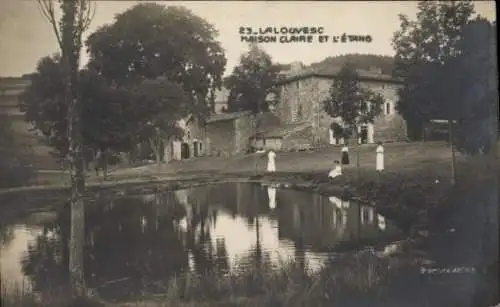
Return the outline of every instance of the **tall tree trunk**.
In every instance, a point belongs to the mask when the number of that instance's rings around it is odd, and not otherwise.
[[[357,125],[354,129],[356,149],[356,174],[358,180],[360,177],[360,144],[358,129]]]
[[[255,115],[253,119],[254,121],[254,134],[253,132],[254,138],[255,146],[254,150],[257,151],[257,135],[258,131],[257,124],[257,115]],[[259,163],[257,159],[257,154],[255,154],[253,159],[254,161],[255,169],[255,173],[256,175],[259,171],[259,168],[258,163]]]
[[[155,129],[156,133],[156,144],[155,148],[156,160],[157,167],[160,168],[161,166],[161,154],[162,142],[160,134],[159,128],[157,128]]]
[[[71,191],[70,203],[71,209],[71,217],[70,252],[69,271],[70,269],[70,278],[73,294],[78,297],[86,295],[83,271],[83,256],[84,234],[84,207],[83,196],[85,188],[85,183],[82,156],[82,149],[79,105],[77,97],[72,97],[70,101],[69,112],[69,144],[70,142],[69,151],[70,151],[69,158],[70,169]]]
[[[103,153],[103,170],[102,168],[103,174],[103,180],[107,180],[108,168],[108,162],[109,152],[108,150],[104,150]]]
[[[451,184],[455,186],[456,176],[456,164],[455,151],[453,139],[454,138],[453,131],[453,123],[451,119],[448,120],[449,136],[449,143],[451,151],[452,160],[451,167]]]
[[[68,131],[69,151],[68,160],[70,168],[71,194],[70,198],[71,214],[71,225],[69,245],[69,264],[70,282],[73,296],[78,297],[86,296],[86,289],[84,280],[83,265],[84,235],[84,207],[83,196],[85,188],[85,182],[83,164],[83,151],[81,129],[81,105],[80,101],[78,80],[79,74],[79,56],[80,46],[75,46],[75,21],[77,10],[75,2],[67,1],[62,6],[63,11],[62,24],[62,56],[66,79],[65,82],[66,97],[68,104]]]

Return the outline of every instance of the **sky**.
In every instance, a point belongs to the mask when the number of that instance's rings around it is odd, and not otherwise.
[[[288,63],[300,61],[307,65],[314,62],[318,62],[329,56],[351,53],[367,53],[393,56],[394,52],[390,44],[393,33],[399,29],[400,23],[397,15],[404,14],[412,18],[416,16],[416,1],[271,1],[178,1],[158,1],[165,5],[183,5],[215,26],[219,31],[219,40],[226,52],[227,63],[226,76],[238,62],[241,54],[248,50],[248,43],[242,42],[239,31],[240,27],[250,27],[254,29],[272,27],[323,27],[325,35],[329,36],[329,42],[320,43],[316,35],[313,42],[279,43],[264,43],[260,46],[272,56],[273,60],[280,63]],[[55,37],[50,25],[42,16],[35,0],[0,0],[0,77],[17,76],[34,71],[39,58],[59,52]],[[96,1],[96,13],[90,28],[86,33],[85,37],[104,24],[112,23],[115,15],[135,5],[139,1]],[[496,20],[495,1],[475,1],[476,12],[490,20]],[[343,35],[368,35],[372,38],[371,42],[332,43],[331,38]],[[82,50],[82,65],[88,60],[85,50]]]

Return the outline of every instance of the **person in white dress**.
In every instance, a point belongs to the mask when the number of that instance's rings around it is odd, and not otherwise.
[[[383,231],[385,231],[386,227],[386,222],[384,216],[383,216],[379,214],[377,214],[377,224],[379,229]]]
[[[376,171],[380,173],[381,172],[384,170],[384,148],[382,142],[378,142],[378,145],[376,149]]]
[[[342,168],[338,160],[335,160],[335,167],[329,172],[328,177],[330,179],[336,178],[337,177],[341,175],[342,175]]]
[[[276,154],[275,155],[274,151],[270,150],[268,154],[268,158],[267,169],[268,172],[275,172],[276,170],[276,166],[275,162]]]

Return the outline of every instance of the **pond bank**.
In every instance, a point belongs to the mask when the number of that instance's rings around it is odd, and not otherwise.
[[[485,174],[469,163],[460,163],[458,175],[460,179],[455,188],[451,186],[447,177],[449,173],[448,166],[441,163],[422,165],[419,169],[404,169],[399,172],[389,172],[382,175],[380,179],[372,172],[361,169],[359,175],[351,169],[346,172],[342,177],[329,181],[325,172],[280,172],[259,174],[240,172],[195,172],[175,174],[176,175],[162,173],[147,175],[128,176],[124,178],[110,176],[108,181],[98,181],[94,178],[87,183],[87,193],[92,194],[98,192],[120,193],[125,189],[130,189],[130,194],[145,189],[166,189],[173,190],[202,185],[229,182],[251,182],[276,185],[281,187],[352,199],[375,207],[389,218],[397,222],[398,226],[405,231],[416,230],[416,225],[427,225],[429,214],[433,211],[440,212],[446,209],[446,204],[450,203],[450,197],[457,194],[452,191],[461,191],[461,187],[472,187],[480,185]],[[0,190],[0,200],[5,204],[11,199],[21,199],[26,200],[23,207],[12,208],[7,205],[2,205],[2,219],[22,211],[40,210],[42,208],[31,208],[29,198],[53,198],[55,193],[61,193],[69,196],[69,187],[60,185],[44,185],[5,189]],[[471,169],[475,170],[475,177],[470,176]]]

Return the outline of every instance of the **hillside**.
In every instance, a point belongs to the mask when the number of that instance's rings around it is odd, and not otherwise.
[[[313,63],[307,67],[309,68],[316,69],[326,67],[338,67],[342,66],[346,62],[350,61],[356,69],[368,70],[372,67],[381,69],[383,74],[392,75],[393,57],[387,56],[376,55],[368,54],[348,54],[344,55],[336,56],[332,57],[328,57],[320,62]]]

